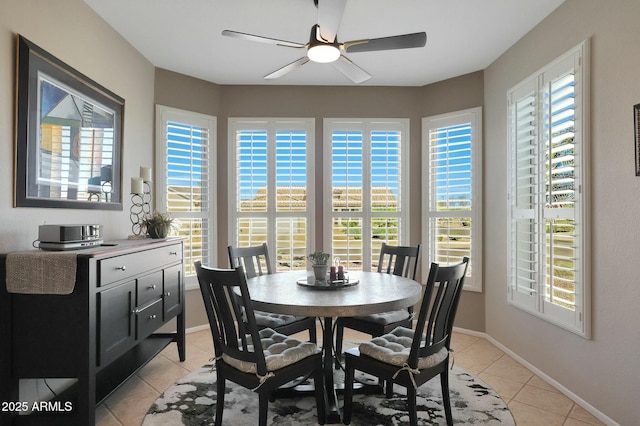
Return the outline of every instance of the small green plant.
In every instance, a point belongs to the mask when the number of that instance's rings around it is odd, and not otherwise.
[[[151,238],[165,238],[169,232],[171,230],[175,228],[173,224],[174,220],[168,213],[162,213],[155,211],[151,214],[153,215],[144,218],[141,225],[144,227]]]
[[[325,252],[319,251],[315,251],[307,256],[307,258],[311,263],[313,265],[326,265],[329,263],[327,263],[331,256],[330,254]]]

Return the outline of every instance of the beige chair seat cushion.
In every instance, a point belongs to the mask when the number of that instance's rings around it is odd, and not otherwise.
[[[383,362],[401,367],[407,362],[414,335],[414,330],[403,327],[397,327],[389,333],[360,344],[359,349],[361,353]],[[439,364],[447,358],[448,352],[447,348],[443,347],[440,351],[427,357],[419,358],[418,365],[418,369],[430,368]]]
[[[320,352],[315,343],[299,340],[276,332],[268,327],[259,332],[262,346],[268,371],[274,371],[295,363],[300,360]],[[241,371],[248,373],[257,373],[256,364],[236,359],[224,353],[222,357],[225,362]],[[253,345],[249,342],[249,351],[253,351]]]
[[[408,319],[410,315],[406,308],[401,310],[391,311],[387,312],[355,317],[356,318],[384,325]]]
[[[260,327],[264,327],[275,328],[295,322],[303,319],[306,317],[300,316],[287,315],[281,314],[264,312],[260,311],[254,311],[256,322]]]

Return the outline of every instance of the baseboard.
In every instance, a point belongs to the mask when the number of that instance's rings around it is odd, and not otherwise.
[[[197,332],[205,330],[209,330],[210,327],[209,324],[203,324],[205,325],[201,325],[193,327],[192,327],[185,329],[185,333],[188,334]]]
[[[453,330],[460,333],[482,338],[490,342],[512,358],[530,370],[543,380],[558,390],[571,400],[578,404],[596,418],[608,426],[620,426],[619,424],[601,412],[567,388],[536,367],[501,343],[486,333],[454,327]]]

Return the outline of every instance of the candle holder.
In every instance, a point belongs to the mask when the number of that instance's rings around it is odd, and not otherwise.
[[[131,229],[133,234],[129,236],[129,239],[139,239],[146,238],[146,232],[143,232],[142,222],[144,218],[144,201],[143,194],[132,193],[131,196],[132,205],[130,209],[130,218],[132,225]]]
[[[130,220],[132,224],[132,235],[129,236],[129,239],[142,239],[146,238],[147,231],[142,222],[147,218],[151,216],[151,210],[150,206],[151,202],[151,181],[143,181],[143,193],[131,193],[131,197],[132,205],[130,209]]]

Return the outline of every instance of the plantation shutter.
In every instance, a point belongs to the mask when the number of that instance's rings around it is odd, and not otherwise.
[[[364,127],[359,123],[355,123],[345,128],[335,128],[331,133],[331,173],[331,225],[330,251],[334,258],[339,258],[347,269],[352,270],[365,264],[370,265],[371,259],[366,257],[370,254],[364,247],[363,235],[367,235],[369,228],[365,219],[365,194],[368,194],[369,180],[364,178],[365,161],[364,156]]]
[[[377,270],[380,248],[383,242],[392,245],[408,245],[408,226],[406,202],[407,182],[404,178],[408,171],[408,158],[404,147],[408,138],[408,120],[355,120],[325,119],[326,146],[325,151],[325,175],[330,177],[330,185],[325,186],[325,199],[330,201],[325,207],[324,236],[331,246],[326,249],[336,256],[347,270]]]
[[[157,110],[159,131],[158,154],[160,160],[156,162],[156,175],[158,183],[156,191],[158,197],[157,204],[159,210],[169,213],[174,219],[178,234],[184,238],[185,277],[191,277],[191,285],[195,284],[195,275],[194,262],[210,263],[213,256],[212,238],[213,234],[214,215],[211,203],[214,198],[215,182],[211,172],[211,164],[215,164],[215,151],[214,147],[215,133],[215,117],[206,116],[199,114],[158,106]]]
[[[313,251],[310,225],[313,221],[313,163],[309,157],[313,149],[313,119],[276,120],[266,119],[250,120],[230,119],[230,150],[235,168],[232,174],[232,186],[229,216],[231,222],[235,224],[229,237],[239,247],[255,246],[267,242],[276,271],[297,270],[306,270],[306,254]]]
[[[235,135],[235,147],[236,152],[234,168],[236,174],[235,207],[237,220],[235,224],[236,230],[234,237],[237,247],[257,246],[268,241],[268,221],[266,215],[271,186],[268,185],[267,135],[267,130],[263,128],[238,130]]]
[[[402,179],[403,174],[401,158],[405,155],[402,151],[402,135],[400,131],[387,129],[383,126],[377,130],[374,125],[369,129],[370,148],[369,169],[370,179],[369,190],[370,208],[370,254],[372,270],[377,270],[382,243],[384,242],[390,245],[399,245],[400,237],[402,233],[404,224],[398,218],[403,214],[403,207],[404,183]]]
[[[511,298],[519,303],[528,310],[535,310],[535,297],[537,290],[537,269],[539,251],[537,247],[538,239],[538,221],[536,208],[539,197],[538,191],[538,158],[536,137],[537,133],[537,86],[536,81],[532,80],[512,93],[510,101],[511,109],[511,150],[510,155],[512,191],[510,195],[511,211],[511,283],[512,289]]]
[[[308,186],[308,155],[307,132],[303,130],[280,128],[275,131],[275,170],[276,192],[275,196],[276,224],[276,243],[278,259],[277,270],[306,269],[307,264],[306,255],[313,250],[309,249],[308,232],[309,227],[307,190]]]
[[[424,206],[426,221],[423,225],[426,235],[424,239],[428,245],[425,262],[436,262],[440,264],[453,264],[461,262],[464,256],[471,258],[464,289],[478,291],[482,289],[481,280],[480,237],[481,227],[480,208],[481,193],[480,177],[481,127],[481,111],[479,107],[471,110],[467,110],[423,119],[423,125],[425,154],[423,158],[423,180],[425,184]]]
[[[168,121],[166,125],[166,173],[164,177],[167,183],[166,204],[166,210],[171,213],[184,212],[201,213],[209,210],[208,187],[209,170],[208,149],[209,134],[208,130],[200,127],[174,121]]]
[[[510,225],[509,230],[509,303],[587,338],[590,333],[586,309],[589,303],[587,280],[586,212],[584,187],[587,164],[585,160],[585,90],[584,59],[586,47],[583,43],[513,89],[509,91],[509,157],[510,163],[509,186]]]
[[[576,215],[581,203],[577,181],[576,157],[578,153],[575,142],[576,116],[576,108],[575,71],[579,57],[570,56],[545,72],[542,77],[542,103],[544,152],[542,158],[544,162],[544,218],[545,222],[544,257],[544,279],[542,303],[542,311],[551,315],[559,321],[571,327],[579,326],[581,313],[576,311],[576,281],[580,281],[579,258],[581,241],[579,233],[576,233]],[[578,309],[582,308],[579,302]]]

